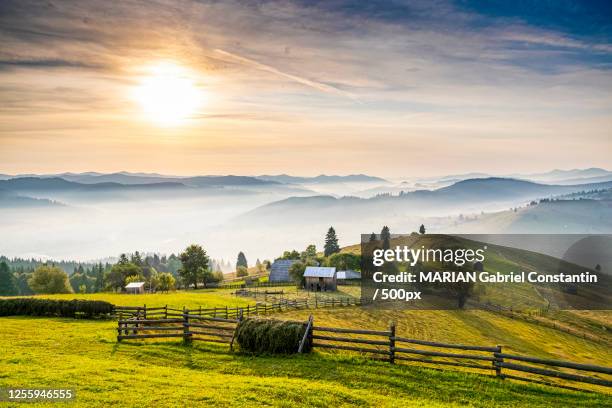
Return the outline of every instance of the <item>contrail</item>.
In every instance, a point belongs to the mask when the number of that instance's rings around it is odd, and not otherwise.
[[[215,49],[214,51],[229,58],[251,66],[257,69],[275,74],[284,77],[322,92],[340,95],[357,101],[357,98],[352,94],[335,87],[298,76],[281,71],[273,67],[245,57],[219,49]]]

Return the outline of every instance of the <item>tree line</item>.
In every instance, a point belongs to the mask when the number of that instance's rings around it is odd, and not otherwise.
[[[138,251],[132,254],[121,254],[115,264],[107,263],[81,263],[68,261],[52,262],[43,262],[42,260],[0,257],[0,295],[7,296],[58,293],[93,293],[105,291],[120,291],[131,282],[145,282],[146,291],[167,291],[179,288],[206,286],[211,283],[223,281],[222,267],[226,267],[224,261],[211,260],[202,247],[194,244],[189,246],[181,254],[168,256],[155,254],[144,256]],[[246,258],[243,253],[240,260],[246,262]],[[68,268],[72,268],[72,274],[67,273]]]

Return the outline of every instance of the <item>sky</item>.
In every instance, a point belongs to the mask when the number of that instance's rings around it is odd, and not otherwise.
[[[120,170],[172,174],[260,174],[287,173],[299,175],[366,173],[387,177],[424,176],[479,171],[495,174],[538,172],[556,168],[611,167],[612,137],[612,3],[604,1],[350,1],[125,1],[113,3],[87,0],[34,2],[3,0],[0,9],[0,173],[14,174]]]

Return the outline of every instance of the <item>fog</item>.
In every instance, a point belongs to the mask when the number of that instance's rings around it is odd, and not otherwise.
[[[359,244],[361,234],[379,232],[385,224],[395,233],[411,233],[424,224],[431,233],[612,233],[612,212],[608,195],[590,196],[588,200],[573,200],[529,205],[532,200],[584,190],[584,186],[548,186],[503,179],[480,179],[461,182],[443,188],[377,197],[370,193],[367,198],[343,197],[342,193],[393,188],[398,185],[385,181],[374,183],[320,183],[193,187],[181,185],[92,185],[73,184],[62,188],[38,187],[31,190],[15,183],[0,186],[0,255],[49,259],[96,260],[136,251],[164,254],[177,253],[193,242],[202,245],[214,259],[234,259],[239,251],[244,251],[251,265],[258,259],[273,259],[286,250],[302,250],[310,243],[322,249],[325,232],[331,225],[336,229],[341,246]]]

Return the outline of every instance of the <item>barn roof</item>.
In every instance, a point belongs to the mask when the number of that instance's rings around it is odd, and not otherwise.
[[[338,271],[337,274],[337,279],[341,280],[352,279],[360,279],[361,277],[361,273],[356,271],[350,270],[344,270],[342,271]]]
[[[278,259],[271,265],[271,269],[269,279],[270,282],[285,282],[290,280],[289,275],[289,269],[293,263],[297,262],[297,260]]]
[[[333,278],[336,273],[336,267],[319,267],[307,266],[303,276],[306,277],[314,277]]]
[[[126,289],[135,288],[139,288],[144,287],[145,283],[146,282],[131,282],[125,286]]]

